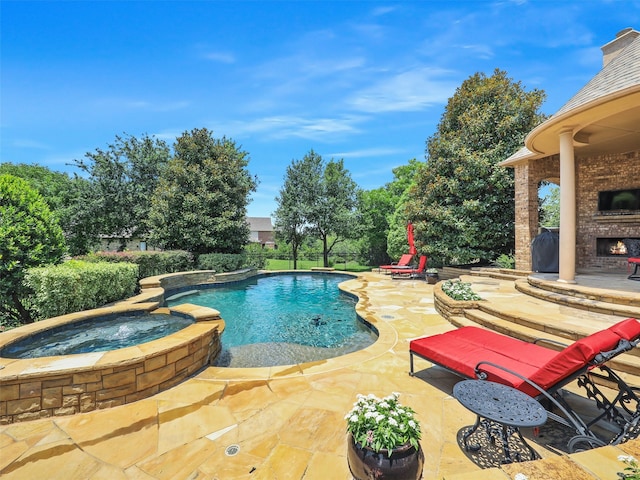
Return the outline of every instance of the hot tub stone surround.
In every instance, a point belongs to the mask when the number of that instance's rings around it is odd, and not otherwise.
[[[179,305],[170,309],[158,308],[158,302],[136,303],[123,302],[114,306],[70,314],[25,326],[0,334],[0,348],[19,339],[37,332],[82,319],[115,314],[123,314],[143,311],[157,313],[175,313],[193,317],[195,323],[169,336],[140,345],[104,352],[29,359],[16,359],[0,358],[0,425],[46,417],[68,415],[121,405],[145,398],[172,387],[203,368],[217,357],[221,349],[220,336],[224,329],[224,323],[217,310],[188,304]]]

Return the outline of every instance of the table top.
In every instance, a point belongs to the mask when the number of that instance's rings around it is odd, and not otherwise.
[[[515,427],[532,427],[539,426],[545,423],[547,419],[547,412],[536,400],[522,392],[511,387],[497,383],[483,380],[465,380],[454,385],[453,395],[461,404],[474,413],[480,416],[500,423],[504,425]]]

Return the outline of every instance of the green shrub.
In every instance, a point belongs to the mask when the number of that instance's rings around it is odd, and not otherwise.
[[[205,270],[213,270],[219,273],[228,272],[238,270],[245,267],[246,256],[243,254],[234,254],[212,253],[210,254],[203,254],[198,257],[198,269]]]
[[[24,283],[34,292],[30,299],[38,320],[65,314],[99,307],[112,302],[124,299],[134,294],[137,284],[138,266],[130,263],[113,263],[101,262],[93,263],[76,260],[72,260],[56,266],[34,268],[27,270]]]
[[[249,244],[244,249],[245,260],[244,265],[248,268],[263,269],[266,267],[267,259],[271,258],[275,258],[276,250],[268,248],[264,248],[258,244]]]
[[[22,323],[30,323],[34,320],[30,306],[26,300],[28,293],[24,285],[24,276],[27,269],[61,262],[66,251],[64,235],[54,214],[38,192],[24,180],[10,175],[0,175],[0,327],[12,326]]]
[[[94,262],[103,262],[116,263],[125,262],[137,264],[139,268],[139,279],[157,275],[182,271],[188,271],[194,268],[193,254],[185,251],[176,250],[174,251],[135,251],[113,252],[99,252],[80,258],[83,260]]]
[[[495,261],[495,263],[498,267],[506,269],[514,269],[515,267],[515,259],[513,255],[501,254]]]

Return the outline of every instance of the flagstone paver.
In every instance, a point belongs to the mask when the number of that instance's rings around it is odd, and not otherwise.
[[[357,393],[383,395],[400,391],[402,402],[414,408],[423,428],[422,448],[425,454],[424,479],[513,479],[517,473],[525,473],[530,480],[541,478],[565,479],[613,479],[623,467],[616,455],[640,453],[638,442],[565,457],[538,448],[543,460],[481,470],[461,450],[457,442],[458,431],[476,419],[451,396],[452,387],[460,378],[420,360],[417,377],[409,377],[408,342],[415,337],[443,332],[455,328],[434,311],[432,286],[420,280],[394,280],[374,272],[346,282],[346,289],[359,296],[358,313],[380,331],[380,339],[367,349],[337,358],[302,365],[246,369],[209,367],[191,379],[147,399],[117,407],[65,417],[51,418],[0,426],[0,475],[7,480],[32,478],[67,479],[251,479],[285,480],[348,479],[344,414],[351,408]],[[485,288],[502,300],[513,293],[513,288],[490,285]]]

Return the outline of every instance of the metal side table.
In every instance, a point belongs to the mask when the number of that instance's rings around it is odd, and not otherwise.
[[[483,380],[465,380],[456,384],[453,389],[453,395],[463,406],[477,415],[477,419],[473,427],[463,435],[463,443],[466,450],[476,451],[480,449],[480,444],[468,445],[468,439],[481,425],[486,429],[488,437],[493,441],[492,434],[497,433],[502,441],[504,457],[504,463],[512,463],[513,461],[509,445],[509,437],[516,434],[531,453],[531,458],[537,458],[537,454],[526,442],[519,431],[521,427],[537,427],[544,424],[547,419],[547,412],[535,399],[511,387],[497,383]],[[519,455],[517,455],[515,461],[519,461]],[[494,427],[498,424],[498,428]]]

